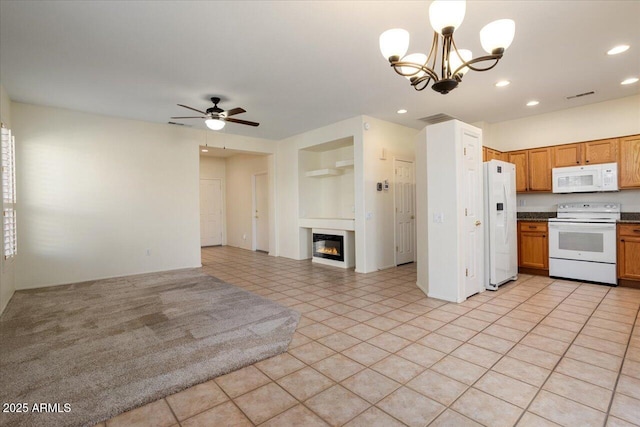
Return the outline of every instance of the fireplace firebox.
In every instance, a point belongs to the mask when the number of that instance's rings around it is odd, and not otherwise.
[[[344,262],[345,258],[344,241],[344,236],[340,235],[327,234],[313,233],[313,257],[323,258],[341,262]]]

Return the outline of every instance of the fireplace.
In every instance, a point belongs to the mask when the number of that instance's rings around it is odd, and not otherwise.
[[[331,234],[321,234],[313,233],[313,257],[323,258],[341,262],[344,262],[345,257],[344,248],[344,236]]]
[[[311,245],[312,262],[343,268],[351,268],[355,266],[355,243],[354,232],[345,230],[313,228],[309,236]]]

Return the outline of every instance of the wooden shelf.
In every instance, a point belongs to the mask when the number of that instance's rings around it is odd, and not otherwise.
[[[308,177],[322,177],[337,176],[342,174],[342,171],[337,169],[325,168],[327,169],[322,169],[314,170],[306,172],[305,176]]]
[[[340,169],[353,167],[354,165],[354,160],[352,159],[346,159],[348,160],[344,160],[336,161],[335,166],[335,167]]]

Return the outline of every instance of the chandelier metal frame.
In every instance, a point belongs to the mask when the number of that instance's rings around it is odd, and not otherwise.
[[[501,48],[494,49],[491,54],[465,61],[460,54],[453,38],[454,27],[447,27],[442,29],[442,36],[435,31],[428,57],[424,64],[402,61],[400,57],[396,56],[389,57],[390,65],[396,73],[404,77],[408,77],[413,88],[418,91],[425,89],[433,81],[432,89],[442,94],[446,94],[457,87],[463,76],[462,70],[466,68],[475,71],[488,71],[495,67],[503,56],[505,49]],[[440,44],[440,38],[442,38],[442,50],[441,75],[439,76],[436,71],[437,52]],[[462,64],[452,71],[450,58],[452,54],[457,55]],[[478,67],[473,65],[486,61],[495,61],[485,67]],[[403,72],[402,67],[416,69],[409,73]]]

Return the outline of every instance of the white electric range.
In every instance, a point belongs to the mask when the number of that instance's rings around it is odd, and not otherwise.
[[[616,223],[620,218],[620,203],[614,203],[591,202],[592,203],[562,203],[558,205],[557,218],[549,218],[549,273],[551,277],[567,278],[613,285],[617,285],[616,256]]]

